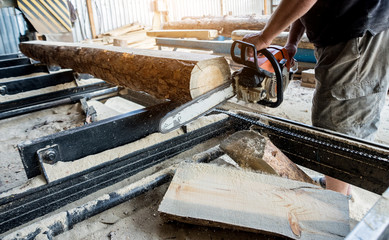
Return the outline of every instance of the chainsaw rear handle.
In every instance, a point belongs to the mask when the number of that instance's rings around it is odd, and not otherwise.
[[[233,60],[237,63],[242,64],[255,70],[258,72],[263,74],[268,77],[272,77],[273,74],[263,69],[258,66],[258,53],[263,54],[270,62],[274,70],[276,77],[277,89],[276,87],[277,93],[277,99],[275,102],[264,100],[259,101],[258,104],[259,104],[274,108],[279,106],[283,100],[283,85],[282,72],[279,64],[273,54],[266,49],[261,49],[258,52],[254,44],[249,43],[237,40],[232,43],[230,54]],[[252,48],[254,55],[254,62],[248,60],[246,54],[248,48]],[[239,58],[235,53],[235,49],[237,44],[240,44],[241,53]]]

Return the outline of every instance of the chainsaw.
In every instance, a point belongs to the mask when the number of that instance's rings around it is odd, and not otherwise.
[[[252,44],[241,41],[234,41],[231,47],[231,56],[233,61],[244,66],[243,68],[233,73],[230,81],[182,105],[170,112],[161,119],[159,129],[161,133],[166,133],[178,128],[206,114],[219,105],[236,95],[237,99],[250,103],[255,103],[274,108],[279,106],[283,100],[283,93],[297,68],[297,61],[291,69],[292,65],[285,48],[278,46],[272,45],[268,48],[257,51],[256,47]],[[235,54],[235,50],[239,44],[241,49],[240,56]],[[248,57],[248,53],[251,49],[254,57]]]

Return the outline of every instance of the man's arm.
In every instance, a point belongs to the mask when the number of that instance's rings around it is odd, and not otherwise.
[[[283,0],[272,15],[268,22],[263,31],[257,34],[251,34],[244,37],[243,40],[244,41],[255,44],[258,50],[268,47],[271,44],[272,40],[280,34],[286,28],[308,12],[311,8],[318,0]]]
[[[285,46],[284,46],[287,51],[289,56],[289,60],[293,59],[297,51],[298,45],[305,31],[305,28],[300,19],[297,19],[291,26],[287,42]]]

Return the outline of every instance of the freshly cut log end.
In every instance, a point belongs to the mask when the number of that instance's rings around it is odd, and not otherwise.
[[[113,84],[126,87],[132,90],[146,92],[157,98],[164,99],[169,99],[179,102],[186,102],[230,80],[230,71],[229,66],[224,57],[211,55],[186,53],[182,52],[149,50],[124,48],[111,46],[103,46],[73,43],[36,41],[24,42],[20,44],[20,49],[22,53],[29,57],[49,65],[58,65],[64,68],[71,68],[77,72],[90,74]]]

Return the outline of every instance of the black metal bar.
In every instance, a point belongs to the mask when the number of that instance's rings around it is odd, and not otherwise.
[[[216,110],[219,112],[225,113],[238,119],[245,124],[250,123],[255,127],[251,127],[268,136],[275,145],[294,162],[301,165],[330,176],[347,182],[373,192],[380,194],[388,188],[389,184],[388,172],[389,168],[389,146],[373,143],[341,134],[279,118],[263,115],[256,117],[249,116],[244,114],[235,114],[222,110]]]
[[[168,112],[178,105],[174,103],[169,102],[124,114],[72,129],[23,143],[18,145],[19,152],[28,178],[40,175],[39,164],[37,157],[37,150],[56,144],[60,147],[57,158],[60,161],[73,161],[86,156],[104,151],[108,149],[114,148],[139,139],[158,131],[159,123],[160,119]]]
[[[14,54],[6,54],[0,55],[0,60],[4,60],[9,59],[19,58],[21,55],[22,54],[17,54],[18,53]]]
[[[41,65],[29,64],[27,65],[12,66],[10,67],[0,68],[0,78],[4,78],[17,77],[34,73],[41,72],[49,73],[48,69],[46,65]]]
[[[87,195],[125,179],[139,172],[174,156],[194,146],[207,140],[225,133],[236,129],[236,122],[230,119],[226,119],[221,121],[163,142],[110,161],[87,170],[50,183],[23,193],[13,195],[0,199],[0,233],[2,233],[55,210],[69,203],[77,200]]]
[[[295,122],[272,117],[267,117],[268,125],[267,129],[260,129],[260,131],[265,132],[273,143],[294,162],[301,165],[330,176],[344,181],[376,193],[380,194],[388,188],[389,184],[388,172],[389,168],[389,147],[349,136],[306,125],[300,124]]]
[[[108,88],[112,85],[105,83],[100,83],[98,84],[93,84],[80,87],[77,87],[49,93],[17,100],[1,103],[0,104],[0,119],[3,119],[20,115],[25,114],[32,112],[57,106],[64,104],[69,104],[74,103],[85,97],[85,98],[89,99],[93,96],[94,97],[108,94],[116,92],[120,89],[117,87]]]
[[[0,60],[0,68],[10,67],[11,66],[22,65],[31,64],[31,60],[28,58],[14,58],[16,59],[12,59]]]
[[[24,78],[22,79],[18,79],[0,83],[2,87],[5,87],[5,94],[10,95],[16,94],[33,90],[35,90],[46,87],[53,86],[60,84],[71,82],[75,80],[72,69],[67,71],[63,71],[49,74],[40,76]]]

